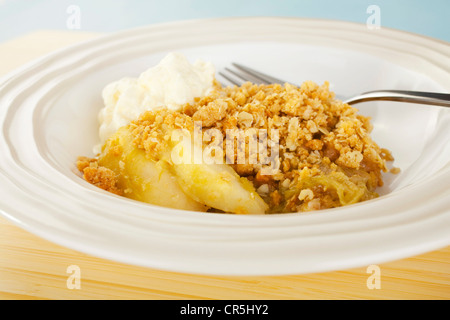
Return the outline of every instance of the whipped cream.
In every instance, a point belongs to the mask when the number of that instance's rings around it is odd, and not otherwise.
[[[161,107],[166,107],[172,110],[179,110],[183,104],[194,102],[194,98],[207,95],[212,89],[215,76],[215,69],[212,63],[198,60],[193,65],[181,53],[170,53],[161,60],[159,64],[145,71],[137,78],[126,77],[107,85],[103,90],[102,95],[105,107],[100,110],[98,117],[100,123],[99,134],[101,145],[121,127],[138,118],[143,112]],[[97,154],[100,150],[101,146],[97,146],[93,149]]]

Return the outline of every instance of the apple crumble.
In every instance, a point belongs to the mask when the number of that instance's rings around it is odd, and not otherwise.
[[[107,139],[99,155],[92,159],[80,156],[77,165],[86,181],[115,194],[149,203],[174,208],[208,212],[219,212],[245,214],[282,213],[302,212],[348,205],[377,197],[376,188],[383,185],[382,172],[387,171],[386,162],[394,160],[389,151],[378,146],[370,137],[371,128],[370,119],[358,114],[358,110],[336,99],[327,82],[321,85],[306,80],[300,87],[289,84],[258,85],[248,82],[239,87],[223,87],[215,80],[212,90],[175,110],[163,106],[145,111],[136,119],[118,129],[116,133]]]

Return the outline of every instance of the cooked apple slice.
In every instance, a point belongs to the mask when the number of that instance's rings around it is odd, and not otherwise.
[[[178,180],[179,184],[185,193],[195,200],[208,206],[226,212],[240,214],[263,214],[267,211],[268,206],[256,191],[252,183],[247,179],[238,175],[231,166],[220,162],[216,163],[214,158],[208,153],[203,153],[201,142],[195,140],[194,135],[184,129],[183,132],[177,131],[176,136],[182,140],[174,139],[173,130],[171,133],[172,138],[170,146],[170,150],[162,153],[161,157],[171,164],[171,167]]]
[[[112,170],[118,174],[118,187],[124,191],[124,196],[129,198],[148,203],[172,208],[199,211],[206,211],[208,207],[194,200],[190,197],[181,189],[176,177],[170,172],[168,163],[162,160],[157,161],[147,158],[144,150],[136,148],[133,143],[133,138],[127,127],[122,127],[106,143],[100,156],[98,161],[99,165],[103,166]]]
[[[239,214],[263,214],[267,211],[268,206],[258,194],[250,181],[245,178],[241,177],[229,166],[225,164],[180,164],[172,166],[178,179],[180,185],[184,192],[192,198],[208,206],[227,212]]]

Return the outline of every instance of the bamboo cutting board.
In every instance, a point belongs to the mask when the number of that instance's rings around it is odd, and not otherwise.
[[[118,263],[90,256],[56,245],[27,232],[0,216],[0,299],[7,299],[434,299],[445,300],[450,299],[450,247],[417,256],[372,267],[366,267],[333,272],[303,275],[259,277],[227,277],[194,275],[162,271]],[[0,76],[44,54],[68,45],[100,36],[96,34],[71,31],[38,31],[0,45]]]

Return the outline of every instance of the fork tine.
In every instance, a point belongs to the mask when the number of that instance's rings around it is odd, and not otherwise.
[[[244,82],[250,81],[254,83],[260,83],[262,80],[257,77],[254,76],[249,74],[243,74],[229,68],[225,68],[223,69],[235,76],[242,80]],[[266,81],[263,82],[266,84],[268,84],[264,82]]]
[[[219,71],[218,74],[222,76],[225,79],[232,84],[237,86],[241,86],[244,82],[244,81],[233,78],[228,75],[224,73]],[[226,67],[225,69],[227,69]]]
[[[258,78],[242,71],[238,69],[237,71],[226,67],[221,71],[218,73],[229,82],[235,85],[240,86],[246,82],[249,81],[255,83],[261,83],[261,79]],[[267,84],[266,82],[263,83]]]
[[[266,84],[271,84],[275,83],[282,84],[286,83],[286,81],[279,79],[250,68],[237,63],[232,63],[233,66],[242,71],[253,77],[258,79]]]

